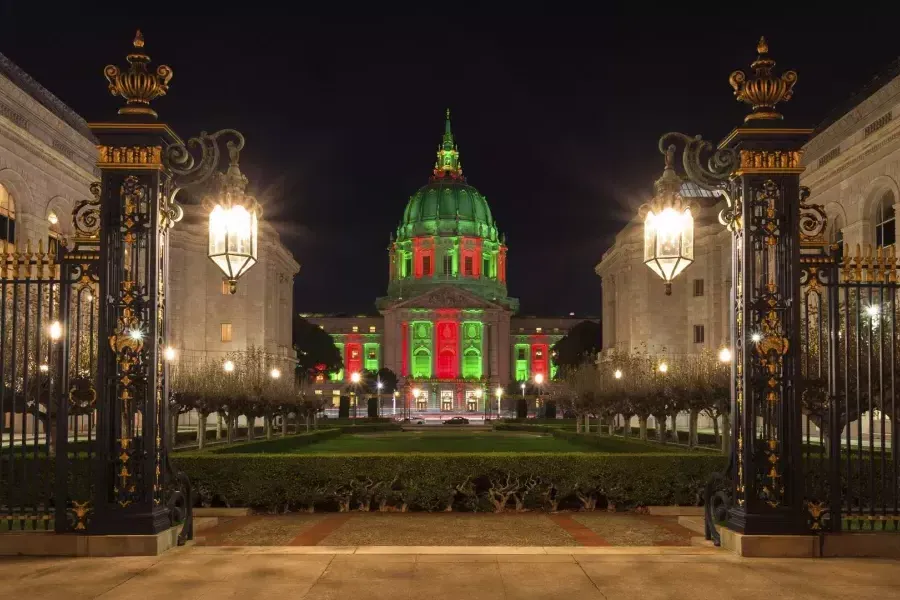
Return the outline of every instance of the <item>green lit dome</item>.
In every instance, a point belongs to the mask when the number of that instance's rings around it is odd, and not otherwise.
[[[402,221],[398,231],[398,239],[409,238],[421,235],[462,235],[482,237],[493,241],[497,240],[497,230],[487,201],[477,190],[460,179],[435,178],[428,184],[419,189],[410,199],[404,212]]]
[[[429,183],[421,188],[410,198],[397,231],[397,239],[401,240],[426,235],[460,235],[478,237],[497,242],[498,235],[496,225],[485,197],[466,182],[459,159],[459,153],[452,134],[448,112],[442,144],[438,147],[436,164]]]

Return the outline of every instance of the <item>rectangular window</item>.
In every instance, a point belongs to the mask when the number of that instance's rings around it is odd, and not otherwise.
[[[541,333],[542,331],[542,327],[536,327],[536,333]]]
[[[705,330],[704,325],[695,325],[693,329],[694,331],[694,343],[697,344],[704,343],[705,339]]]
[[[357,325],[353,325],[355,326],[352,326],[352,332],[357,333],[359,329]]]
[[[233,333],[232,328],[232,323],[221,323],[221,342],[231,342]]]
[[[406,255],[404,262],[404,268],[403,277],[411,277],[412,273],[412,256]]]
[[[372,348],[367,351],[367,359],[370,360],[376,360],[377,358],[377,351],[373,348]]]
[[[704,279],[693,279],[693,297],[700,297],[704,296]]]
[[[432,276],[432,271],[431,256],[422,256],[423,275],[428,276]]]
[[[474,271],[473,260],[472,256],[466,256],[464,259],[464,274],[467,276],[472,276]]]
[[[369,332],[371,333],[375,333],[376,331],[376,326],[370,326],[369,328]]]
[[[517,360],[525,360],[527,359],[526,352],[526,348],[521,347],[517,349]]]
[[[449,255],[445,255],[443,258],[443,275],[452,275],[453,257]]]
[[[490,277],[490,258],[486,256],[483,258],[482,277]]]

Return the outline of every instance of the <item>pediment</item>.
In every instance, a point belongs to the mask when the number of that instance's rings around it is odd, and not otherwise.
[[[490,302],[468,291],[451,286],[441,286],[422,294],[399,302],[393,305],[392,308],[408,308],[437,309],[445,308],[462,309],[504,309],[501,304]]]

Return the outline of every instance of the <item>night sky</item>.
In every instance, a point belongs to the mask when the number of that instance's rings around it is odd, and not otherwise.
[[[675,129],[716,141],[741,121],[748,109],[734,101],[727,79],[732,69],[748,69],[760,34],[767,35],[777,72],[792,67],[800,73],[793,100],[781,107],[792,126],[815,126],[900,54],[892,20],[875,18],[816,20],[782,17],[754,22],[732,17],[528,17],[521,13],[496,20],[482,16],[391,18],[328,18],[248,12],[261,3],[243,3],[229,20],[230,9],[204,10],[203,17],[152,18],[138,15],[104,17],[89,13],[28,14],[20,3],[6,3],[0,18],[0,50],[89,121],[111,118],[122,101],[109,96],[101,69],[110,62],[123,67],[135,28],[142,28],[153,64],[168,63],[175,71],[168,95],[152,105],[182,137],[226,127],[240,129],[248,140],[240,162],[271,220],[302,266],[295,283],[296,312],[374,312],[373,299],[385,293],[388,271],[386,246],[410,195],[427,182],[442,131],[444,110],[449,106],[466,176],[486,197],[509,246],[508,286],[526,314],[600,314],[600,280],[592,271],[615,234],[644,201],[663,164],[655,145],[661,133]]]

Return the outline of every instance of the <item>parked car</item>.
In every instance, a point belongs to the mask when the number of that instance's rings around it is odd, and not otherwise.
[[[444,425],[456,425],[469,424],[469,420],[463,417],[456,416],[443,422]]]

